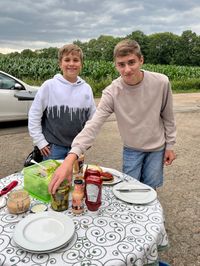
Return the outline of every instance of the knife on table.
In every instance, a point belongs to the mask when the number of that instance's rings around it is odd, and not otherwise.
[[[128,189],[122,188],[118,188],[120,189],[116,189],[116,191],[123,192],[147,192],[152,190],[149,188],[132,188]]]
[[[17,186],[18,182],[18,181],[15,180],[13,181],[8,185],[1,190],[0,192],[0,196],[1,196],[7,193],[11,190],[16,186]]]

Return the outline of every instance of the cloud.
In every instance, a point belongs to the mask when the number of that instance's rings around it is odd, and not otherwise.
[[[177,1],[167,0],[163,1],[157,0],[123,0],[125,1],[113,0],[108,1],[100,0],[42,0],[20,0],[16,1],[10,0],[0,0],[0,53],[6,49],[20,50],[27,49],[39,49],[51,47],[60,47],[65,43],[69,43],[76,40],[87,41],[93,38],[97,38],[101,35],[111,35],[115,37],[119,36],[122,37],[132,33],[134,31],[139,30],[148,35],[157,32],[171,32],[179,35],[186,30],[191,30],[200,35],[200,23],[199,18],[200,8],[198,0],[175,0]]]

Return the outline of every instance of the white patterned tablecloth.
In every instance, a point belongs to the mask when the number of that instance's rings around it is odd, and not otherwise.
[[[75,234],[71,242],[66,246],[52,253],[36,254],[30,253],[17,246],[14,242],[12,238],[15,227],[18,222],[29,214],[29,212],[23,214],[17,215],[10,214],[6,207],[0,209],[0,266],[54,266],[70,265],[79,266],[126,266],[133,265],[137,266],[146,265],[156,265],[158,260],[158,249],[168,246],[168,240],[164,225],[163,211],[159,201],[157,199],[151,203],[146,205],[136,205],[124,202],[115,197],[112,190],[112,186],[103,186],[102,205],[100,208],[98,215],[92,215],[86,210],[82,215],[78,216],[73,215],[70,208],[63,213],[71,217],[75,224]],[[19,185],[23,186],[23,176],[20,172],[0,179],[0,189],[14,180],[18,180]],[[36,200],[32,198],[32,203]],[[52,211],[50,207],[48,211]]]

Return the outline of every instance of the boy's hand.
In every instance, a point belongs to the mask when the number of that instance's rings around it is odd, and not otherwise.
[[[167,167],[167,165],[171,165],[174,159],[175,161],[176,157],[176,156],[173,150],[166,150],[164,156],[164,163]]]
[[[55,193],[57,189],[65,178],[68,179],[68,180],[71,185],[73,170],[73,165],[77,157],[75,154],[69,154],[63,162],[56,170],[54,174],[50,183],[49,182],[48,190],[50,194],[55,194]]]
[[[41,149],[40,150],[41,154],[44,156],[48,157],[49,156],[51,152],[50,153],[50,148],[48,144],[47,146],[46,146]]]

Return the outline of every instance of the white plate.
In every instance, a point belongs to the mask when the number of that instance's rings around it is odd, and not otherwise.
[[[113,187],[113,192],[116,197],[126,202],[136,204],[147,204],[153,201],[157,198],[157,193],[154,189],[147,185],[143,184],[139,182],[121,182]],[[150,191],[142,192],[121,192],[116,190],[124,188],[122,189],[127,189],[136,188],[134,189],[141,188],[150,188]]]
[[[31,253],[43,254],[44,253],[50,253],[56,251],[60,249],[68,246],[68,245],[72,240],[74,236],[74,234],[69,241],[68,241],[62,245],[52,249],[39,251],[31,250],[25,248],[20,246],[21,245],[17,245],[20,247],[24,250]]]
[[[25,249],[33,251],[46,252],[62,246],[70,240],[74,234],[75,230],[75,226],[73,220],[66,215],[60,213],[54,212],[47,212],[32,214],[29,215],[25,218],[20,221],[15,228],[13,238],[16,244]]]
[[[112,182],[103,181],[103,185],[114,185],[122,181],[123,179],[122,173],[121,173],[118,171],[114,169],[110,168],[101,167],[104,172],[108,172],[112,174],[113,174],[113,176],[114,178]]]

